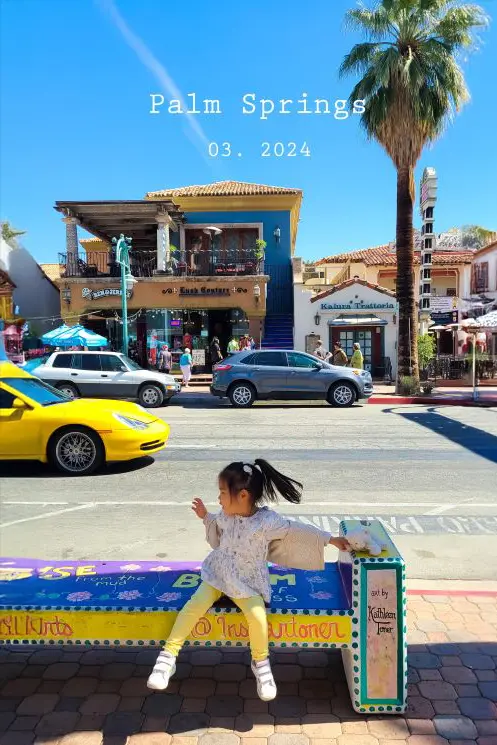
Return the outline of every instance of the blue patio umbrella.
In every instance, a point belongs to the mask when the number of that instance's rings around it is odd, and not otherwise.
[[[65,331],[54,338],[52,343],[60,347],[81,346],[91,348],[108,346],[108,342],[106,338],[90,330],[86,329],[81,325],[75,325],[77,326],[70,327]]]
[[[70,328],[66,324],[62,324],[61,326],[48,332],[44,334],[41,338],[42,343],[45,344],[52,345],[55,338],[66,331]]]

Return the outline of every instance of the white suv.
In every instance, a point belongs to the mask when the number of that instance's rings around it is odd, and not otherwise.
[[[167,405],[172,397],[180,391],[181,387],[172,376],[158,372],[145,370],[123,354],[112,352],[70,351],[54,352],[46,362],[33,370],[33,374],[72,398],[80,396],[114,398],[137,399],[142,406],[151,408]]]

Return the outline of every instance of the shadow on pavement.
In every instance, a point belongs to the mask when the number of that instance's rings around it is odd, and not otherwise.
[[[85,477],[67,475],[55,470],[47,464],[36,461],[0,461],[0,478],[38,478],[51,477],[55,479],[62,478],[85,478]],[[153,457],[146,456],[141,458],[124,462],[119,462],[107,464],[86,478],[91,478],[102,476],[125,474],[140,470],[149,466],[155,462]]]
[[[431,408],[426,411],[408,411],[389,408],[383,413],[395,414],[406,420],[424,427],[477,455],[497,464],[497,436],[489,432],[444,416],[438,412],[436,408]]]

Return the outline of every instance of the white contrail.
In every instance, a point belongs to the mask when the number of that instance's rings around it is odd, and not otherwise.
[[[156,58],[143,42],[129,27],[112,0],[96,0],[97,4],[108,14],[128,44],[133,50],[144,65],[150,70],[169,97],[180,101],[182,108],[187,109],[188,107],[181,92],[162,64]],[[186,114],[186,121],[193,136],[189,137],[206,159],[208,139],[202,128],[193,115]]]

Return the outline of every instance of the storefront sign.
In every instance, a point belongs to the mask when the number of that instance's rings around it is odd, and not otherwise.
[[[192,350],[192,356],[193,366],[204,366],[206,362],[206,357],[205,350],[201,349]]]
[[[432,312],[439,313],[445,313],[453,310],[457,308],[458,302],[457,297],[449,296],[431,296],[430,301],[430,308]]]
[[[435,312],[430,314],[431,319],[438,325],[446,325],[454,323],[458,323],[458,319],[459,315],[458,311],[453,311],[451,312]]]
[[[333,310],[331,311],[340,310],[381,310],[394,311],[396,306],[392,303],[372,303],[374,302],[365,303],[364,301],[352,302],[346,303],[321,303],[320,308],[322,310]]]
[[[121,288],[106,288],[99,290],[92,290],[88,288],[82,288],[82,297],[85,299],[96,300],[105,297],[122,296],[122,292]],[[127,290],[126,294],[129,299],[132,295],[132,290]]]
[[[179,287],[179,294],[185,296],[230,296],[230,287],[212,287],[204,286],[202,287]]]

